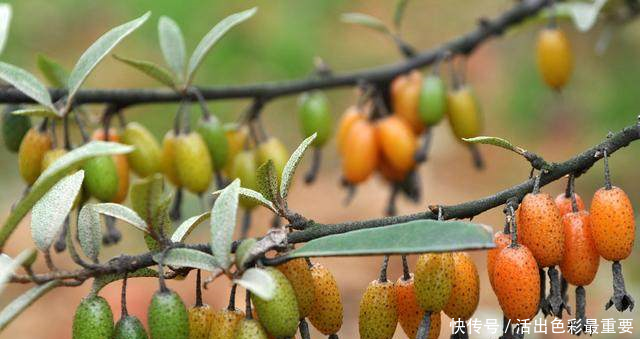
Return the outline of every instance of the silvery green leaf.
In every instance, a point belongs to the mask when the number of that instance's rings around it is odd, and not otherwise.
[[[250,268],[245,271],[240,279],[235,279],[233,282],[243,287],[262,299],[266,300],[270,300],[274,297],[275,291],[275,282],[269,273],[262,269],[258,268]]]
[[[288,160],[284,168],[281,179],[280,186],[280,193],[283,199],[286,200],[288,193],[289,188],[292,182],[295,172],[305,153],[308,148],[313,142],[318,134],[314,132],[314,134],[305,139],[292,154]]]
[[[476,136],[478,137],[466,138],[461,138],[466,142],[474,144],[484,144],[497,146],[514,152],[522,155],[527,151],[522,148],[514,145],[509,141],[505,139],[497,137],[487,136]]]
[[[32,210],[31,225],[31,231],[33,239],[37,247],[42,251],[47,251],[59,233],[66,219],[81,188],[84,177],[84,171],[80,170],[74,174],[66,177],[62,179],[49,190],[34,206]]]
[[[0,79],[1,79],[10,84],[30,98],[51,110],[56,111],[49,93],[45,85],[40,82],[34,75],[23,69],[13,65],[0,61]]]
[[[581,32],[585,32],[591,29],[595,24],[599,14],[604,5],[606,4],[607,0],[596,0],[592,3],[588,3],[576,1],[559,3],[555,5],[555,8],[551,9],[548,15],[557,15],[561,16],[565,15],[571,18],[576,28]]]
[[[163,264],[175,267],[188,267],[200,269],[208,271],[213,271],[218,268],[214,259],[214,257],[208,254],[194,249],[184,248],[175,248],[168,251],[165,256]],[[153,256],[154,261],[159,262],[161,259],[161,252]]]
[[[203,38],[195,49],[189,61],[186,80],[187,85],[191,83],[197,69],[200,65],[206,55],[212,47],[225,33],[238,24],[250,18],[257,12],[257,8],[255,6],[254,8],[230,15],[221,21],[210,30]]]
[[[94,209],[92,204],[86,204],[81,209],[78,216],[78,235],[80,246],[86,256],[96,262],[99,254],[102,242],[101,223],[101,218],[97,211]]]
[[[2,331],[6,326],[39,298],[52,289],[60,285],[60,280],[53,280],[44,284],[33,287],[9,303],[0,313],[0,331]]]
[[[186,220],[180,224],[174,232],[171,237],[171,242],[181,242],[199,225],[210,217],[210,212],[206,212],[199,215],[191,217]]]
[[[9,28],[12,14],[12,10],[11,5],[3,2],[0,6],[0,55],[5,47],[9,32]]]
[[[103,35],[90,46],[81,56],[70,74],[67,88],[69,89],[68,98],[71,101],[77,91],[91,72],[104,57],[120,42],[127,36],[141,26],[149,17],[151,13],[148,12],[138,18],[126,23],[112,29]]]
[[[211,212],[211,246],[212,252],[216,265],[225,270],[230,267],[232,260],[231,249],[233,234],[235,229],[240,182],[237,178],[223,190],[215,202]]]
[[[273,162],[270,158],[269,160],[258,167],[257,172],[258,189],[266,199],[277,204],[279,200],[279,194],[278,180],[275,167]]]
[[[4,253],[0,253],[0,294],[2,294],[4,288],[11,277],[14,274],[15,270],[32,257],[36,252],[36,248],[30,248],[24,250],[13,259]]]
[[[163,16],[159,18],[158,27],[160,46],[165,60],[180,81],[184,80],[186,68],[186,49],[183,35],[177,23],[167,16]]]
[[[132,59],[115,55],[114,54],[114,58],[141,71],[151,77],[165,85],[171,88],[175,88],[175,83],[173,78],[169,71],[154,63],[148,61]]]
[[[113,282],[124,279],[126,273],[114,273],[110,274],[102,275],[95,278],[92,287],[92,292],[98,293],[104,287]],[[130,278],[145,277],[158,277],[158,272],[152,269],[148,268],[142,268],[133,272],[129,272],[126,274],[128,279]]]
[[[149,231],[146,222],[133,210],[125,206],[119,204],[113,203],[102,203],[93,205],[93,207],[98,213],[116,218],[125,222],[146,233],[150,232]]]
[[[49,109],[45,107],[35,107],[33,108],[19,109],[11,112],[12,114],[17,115],[24,115],[32,117],[58,118],[60,118],[59,117],[58,113]]]
[[[341,21],[347,23],[354,24],[366,27],[384,33],[390,33],[390,32],[386,25],[381,21],[379,19],[369,15],[361,13],[346,13],[341,16]]]
[[[58,63],[52,59],[40,53],[37,58],[37,66],[42,74],[47,80],[51,86],[59,88],[63,88],[67,85],[69,76],[69,72],[62,66]]]
[[[248,188],[240,187],[239,190],[239,195],[244,198],[249,199],[269,209],[275,213],[278,213],[275,207],[272,202],[266,199],[261,193]],[[219,195],[223,190],[219,190],[212,193],[214,195]]]

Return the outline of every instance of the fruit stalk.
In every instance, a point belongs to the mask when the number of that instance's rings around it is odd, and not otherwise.
[[[605,309],[609,309],[613,305],[620,313],[628,309],[633,310],[635,302],[633,298],[626,290],[624,279],[622,272],[622,264],[618,261],[614,261],[612,265],[613,283],[614,294],[605,306]]]
[[[417,334],[416,335],[416,339],[427,339],[429,336],[429,332],[431,324],[430,323],[431,313],[430,311],[426,311],[418,328]]]

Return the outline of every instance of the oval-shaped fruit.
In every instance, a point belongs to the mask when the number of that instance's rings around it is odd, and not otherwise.
[[[231,168],[229,173],[231,178],[236,178],[240,179],[241,185],[243,187],[258,191],[256,158],[254,152],[250,150],[239,152],[233,159]],[[242,206],[247,209],[254,208],[258,204],[252,200],[240,197],[239,201]]]
[[[228,146],[228,153],[226,165],[224,169],[227,174],[229,173],[232,166],[232,162],[236,155],[245,149],[248,139],[248,134],[246,126],[234,129],[225,129],[225,136],[227,140]]]
[[[296,333],[298,322],[300,318],[294,289],[284,274],[274,268],[270,267],[265,269],[271,276],[275,283],[275,290],[274,297],[270,300],[263,299],[254,294],[250,295],[260,322],[269,334],[279,339],[291,337]]]
[[[189,309],[189,339],[208,339],[211,331],[213,316],[213,312],[209,305],[204,304],[200,306],[195,306]]]
[[[161,156],[161,166],[162,172],[165,176],[173,185],[177,187],[181,187],[182,185],[178,176],[177,171],[176,160],[175,162],[176,143],[177,139],[173,130],[169,130],[165,135],[163,139],[162,145]]]
[[[379,158],[378,168],[377,166],[378,171],[384,178],[390,182],[395,183],[399,183],[403,181],[406,177],[408,173],[407,172],[398,170],[390,165],[387,160],[383,157]]]
[[[345,154],[344,150],[348,133],[353,125],[357,121],[361,121],[366,120],[366,115],[356,106],[350,106],[345,112],[342,116],[340,121],[338,125],[337,138],[337,143],[339,152],[342,156]]]
[[[430,74],[424,78],[419,98],[419,114],[422,122],[428,126],[433,126],[440,122],[447,110],[447,94],[446,87],[443,80],[438,75]]]
[[[300,318],[305,318],[309,315],[314,299],[315,295],[313,279],[308,263],[304,258],[296,258],[276,267],[284,274],[291,284],[294,289],[298,306]]]
[[[556,28],[546,28],[539,33],[537,43],[537,60],[538,68],[546,84],[556,90],[561,89],[569,79],[572,72],[573,64],[573,58],[570,43],[563,31]]]
[[[227,163],[229,156],[229,143],[225,134],[224,128],[217,118],[212,116],[208,119],[204,119],[200,121],[197,128],[197,132],[202,138],[206,144],[214,169],[222,169]]]
[[[329,101],[322,91],[314,91],[309,93],[305,93],[300,97],[299,104],[299,119],[302,132],[305,138],[317,133],[317,135],[313,143],[313,145],[317,147],[322,146],[329,140],[332,130],[333,121],[330,109]]]
[[[126,155],[113,155],[112,158],[116,166],[118,177],[118,192],[110,202],[119,203],[123,202],[128,194],[130,178],[129,177],[129,166]],[[116,129],[110,128],[108,138],[104,133],[104,129],[99,129],[95,130],[92,136],[92,140],[100,140],[105,141],[120,142],[120,136]]]
[[[573,212],[571,197],[566,197],[565,193],[559,193],[555,199],[555,203],[559,210],[562,217],[563,216]],[[574,193],[578,210],[579,211],[585,210],[585,206],[583,201],[581,197],[576,193]]]
[[[42,171],[42,161],[46,152],[51,149],[51,137],[46,131],[42,132],[35,128],[31,128],[23,138],[19,148],[18,155],[19,173],[27,184],[30,185],[34,183]]]
[[[415,339],[419,325],[424,316],[425,311],[419,306],[415,292],[413,273],[409,280],[404,280],[401,276],[394,285],[395,291],[398,317],[398,321],[406,335],[411,339]],[[441,328],[441,312],[433,312],[430,316],[430,326],[428,339],[435,339],[439,337]]]
[[[11,114],[13,111],[19,109],[19,107],[14,105],[7,105],[2,114],[2,136],[7,149],[12,152],[18,152],[21,143],[24,137],[31,127],[31,121],[28,116]]]
[[[344,178],[351,184],[356,184],[365,181],[375,170],[379,161],[379,149],[374,126],[369,122],[365,120],[361,120],[354,123],[349,130],[348,134],[346,135],[342,163],[342,170]]]
[[[186,189],[194,193],[200,194],[207,190],[210,184],[212,177],[212,163],[207,146],[202,137],[198,133],[191,132],[191,133],[178,135],[175,146],[175,164],[177,173],[179,180]]]
[[[138,318],[130,315],[123,316],[116,324],[113,335],[113,339],[147,339],[148,336],[142,324]]]
[[[141,177],[146,177],[152,174],[160,172],[161,168],[160,164],[161,152],[160,146],[155,138],[145,127],[135,122],[131,122],[127,124],[121,137],[123,143],[133,146],[134,150],[126,156],[132,170]]]
[[[86,190],[90,195],[102,201],[107,202],[112,201],[118,192],[118,172],[113,158],[109,156],[99,156],[90,159],[85,162],[83,166],[85,173],[85,178],[83,183]]]
[[[635,224],[633,207],[626,193],[621,189],[615,186],[610,189],[602,188],[596,191],[591,202],[590,216],[592,235],[597,249],[601,256],[607,260],[613,261],[617,261],[625,259],[629,256],[633,248],[635,237]]]
[[[394,116],[389,116],[376,122],[376,129],[378,144],[381,150],[383,157],[388,164],[400,172],[407,172],[415,166],[415,154],[418,147],[418,143],[416,137],[411,129],[401,118]]]
[[[189,339],[189,316],[184,304],[179,295],[172,291],[158,291],[153,296],[148,309],[148,326],[151,339]]]
[[[494,276],[494,290],[505,316],[513,323],[528,319],[532,319],[538,313],[540,282],[540,277],[538,271],[538,266],[532,253],[526,246],[520,245],[513,247],[509,246],[503,249],[497,256],[495,261]]]
[[[565,215],[563,219],[565,246],[565,252],[562,260],[560,264],[562,275],[570,284],[577,286],[585,286],[591,283],[595,277],[598,269],[600,256],[596,248],[591,231],[589,212],[583,210],[578,212],[572,212]]]
[[[257,167],[263,164],[269,160],[272,160],[276,171],[277,178],[280,179],[285,166],[289,158],[289,154],[287,150],[285,145],[278,139],[274,137],[270,137],[268,140],[258,145],[256,153],[257,157]]]
[[[314,263],[311,269],[314,285],[314,302],[309,316],[309,320],[316,329],[325,335],[337,333],[341,328],[343,320],[343,306],[340,293],[335,278],[329,270],[320,264]]]
[[[455,268],[452,291],[448,301],[443,310],[450,318],[458,320],[468,320],[473,314],[478,307],[480,286],[478,272],[475,264],[466,252],[457,252],[453,254]]]
[[[451,253],[429,253],[420,255],[416,264],[415,279],[414,284],[419,305],[426,311],[437,312],[441,311],[447,303],[451,294],[455,270],[453,257]]]
[[[448,102],[447,100],[449,123],[454,134],[458,139],[475,137],[481,134],[482,128],[482,117],[477,99],[470,86],[466,85],[452,91],[448,95]]]
[[[251,319],[242,319],[239,323],[235,335],[235,339],[267,339],[268,336],[263,327],[257,320]]]
[[[497,232],[494,236],[494,242],[496,246],[494,249],[487,251],[487,266],[488,274],[492,288],[494,288],[493,277],[493,272],[495,268],[495,260],[500,251],[511,244],[511,239],[510,234],[506,234],[502,232]]]
[[[72,334],[73,339],[111,339],[114,331],[114,323],[112,311],[107,301],[102,297],[93,295],[83,299],[77,308],[74,316]]]
[[[360,302],[359,315],[359,333],[361,339],[388,339],[392,338],[397,326],[397,319],[398,317],[394,286],[393,282],[388,281],[382,282],[374,279],[368,286],[364,293]]]
[[[45,153],[43,157],[41,167],[43,172],[46,169],[57,160],[65,154],[68,152],[65,149],[61,148],[57,148],[49,150]]]
[[[562,259],[564,251],[564,236],[562,222],[560,213],[553,199],[550,195],[543,193],[528,193],[523,199],[519,207],[518,232],[523,235],[520,243],[524,245],[532,252],[540,267],[547,267],[558,265]]]
[[[425,126],[421,120],[418,113],[419,99],[421,93],[422,81],[422,76],[419,70],[413,70],[412,72],[406,75],[402,75],[393,80],[391,86],[391,98],[393,111],[404,119],[411,127],[415,133],[419,134],[424,130]]]
[[[209,339],[234,339],[236,331],[238,325],[245,316],[244,312],[237,310],[230,310],[225,308],[214,312],[211,324],[211,329]]]

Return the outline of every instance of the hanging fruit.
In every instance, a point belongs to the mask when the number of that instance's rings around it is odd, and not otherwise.
[[[420,92],[419,103],[419,114],[422,121],[426,126],[433,126],[439,123],[447,112],[447,93],[444,81],[437,74],[430,74],[424,78]]]
[[[223,169],[230,157],[230,149],[229,142],[225,133],[224,127],[216,117],[212,115],[204,118],[198,123],[196,130],[206,144],[212,164],[213,168],[217,170]]]
[[[331,113],[329,100],[323,92],[317,91],[304,93],[299,100],[299,108],[298,112],[301,129],[304,139],[316,133],[316,137],[313,143],[314,147],[321,147],[328,141],[331,135],[333,127],[333,119]]]
[[[571,75],[573,67],[573,58],[570,43],[563,31],[554,26],[543,29],[539,34],[537,40],[537,59],[538,69],[545,83],[554,90],[558,90],[562,89],[569,79]]]
[[[127,155],[128,162],[134,172],[141,177],[146,177],[150,175],[161,171],[160,159],[161,157],[161,151],[160,146],[153,135],[141,124],[134,122],[129,122],[125,128],[121,137],[123,143],[133,146],[134,150]]]
[[[206,191],[210,184],[212,177],[212,163],[207,146],[200,134],[193,132],[183,134],[178,134],[175,145],[175,157],[174,159],[176,172],[180,183],[188,190],[196,194],[200,194]]]
[[[400,172],[406,173],[415,167],[415,160],[414,156],[418,147],[417,139],[409,126],[400,118],[393,116],[389,116],[376,121],[377,144],[378,144],[385,163],[389,165],[394,169]]]
[[[391,88],[392,111],[406,121],[416,134],[419,134],[426,128],[420,117],[418,112],[419,100],[421,94],[422,80],[421,72],[417,70],[413,70],[408,74],[399,76],[392,81]]]
[[[482,119],[479,104],[475,95],[470,85],[463,85],[449,92],[447,101],[448,109],[447,111],[450,125],[455,137],[461,141],[462,138],[472,138],[480,135],[482,130]]]
[[[18,158],[19,172],[21,176],[28,185],[32,185],[40,175],[42,170],[42,163],[45,153],[50,150],[52,146],[52,142],[50,134],[46,130],[42,130],[34,127],[29,130],[22,140],[18,153]]]
[[[375,128],[371,122],[364,120],[360,120],[353,123],[346,136],[344,141],[342,165],[342,170],[344,178],[351,184],[357,184],[366,180],[375,170],[379,161],[379,146],[376,137]]]

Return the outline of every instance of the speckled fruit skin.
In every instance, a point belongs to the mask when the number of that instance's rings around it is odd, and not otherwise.
[[[375,170],[379,161],[379,147],[374,126],[369,122],[365,120],[360,120],[353,123],[346,136],[343,150],[342,169],[344,178],[351,184],[357,184],[366,180]]]
[[[177,187],[181,187],[182,185],[178,176],[177,171],[175,159],[175,155],[176,143],[177,139],[173,130],[169,130],[165,135],[163,139],[161,153],[161,170],[164,175],[169,181],[173,185]]]
[[[595,246],[591,230],[589,212],[584,211],[566,214],[563,218],[563,222],[565,241],[565,251],[562,262],[560,264],[562,275],[570,284],[577,286],[586,286],[592,282],[597,272],[599,265],[600,256]]]
[[[204,304],[200,306],[195,306],[189,309],[188,313],[189,319],[189,339],[208,339],[209,337],[212,324],[213,315],[213,311],[209,305]]]
[[[455,269],[453,257],[451,253],[429,253],[420,255],[416,264],[415,279],[414,284],[418,301],[422,309],[433,312],[437,312],[442,310],[446,304],[451,294]]]
[[[529,193],[523,199],[519,207],[518,230],[522,237],[519,241],[529,249],[530,249],[537,261],[540,267],[548,267],[558,265],[562,259],[564,251],[564,235],[560,212],[551,196],[544,193],[533,194]]]
[[[311,269],[314,285],[315,296],[313,305],[309,316],[309,320],[316,329],[325,335],[337,333],[341,328],[343,320],[343,306],[339,289],[336,280],[329,270],[320,264],[314,263]]]
[[[419,99],[419,114],[423,123],[428,126],[433,126],[440,122],[447,110],[447,95],[445,83],[438,75],[430,74],[424,78]]]
[[[270,137],[267,141],[264,142],[259,145],[256,151],[257,163],[257,167],[263,164],[269,160],[273,161],[276,171],[276,175],[279,180],[290,155],[285,145],[278,139],[274,137]]]
[[[235,334],[239,323],[245,316],[244,312],[237,310],[229,310],[225,308],[217,311],[213,313],[210,332],[209,339],[231,339],[235,338]]]
[[[395,291],[398,317],[398,321],[406,335],[411,339],[415,339],[419,325],[424,316],[425,312],[419,305],[416,297],[413,274],[412,273],[410,279],[406,280],[401,277],[397,280],[394,287]],[[428,339],[435,339],[439,336],[441,328],[441,312],[433,312],[430,317],[430,327]]]
[[[541,31],[538,36],[536,50],[537,48],[537,60],[538,68],[546,84],[557,91],[563,87],[571,76],[573,65],[573,58],[570,43],[563,31],[556,28],[546,28]]]
[[[408,74],[399,76],[392,81],[391,88],[391,98],[393,111],[405,120],[417,134],[421,133],[425,127],[419,115],[418,108],[422,84],[422,76],[419,70],[415,70]]]
[[[153,296],[148,309],[148,322],[150,337],[152,339],[189,339],[189,316],[184,304],[178,294],[172,291],[158,291]]]
[[[249,319],[242,319],[239,323],[236,330],[235,335],[235,339],[267,339],[268,336],[265,330],[257,320]]]
[[[103,202],[111,202],[118,192],[118,174],[116,165],[112,157],[108,156],[99,156],[89,159],[84,163],[83,168],[85,172],[85,176],[83,184],[85,189],[90,195]]]
[[[192,131],[191,133],[178,135],[175,146],[175,164],[178,177],[183,186],[188,190],[194,193],[199,194],[205,192],[209,186],[213,175],[212,173],[213,169],[211,159],[206,144],[200,135]]]
[[[367,119],[364,113],[356,106],[350,106],[345,112],[342,116],[338,125],[337,138],[337,143],[339,152],[342,156],[345,154],[344,150],[347,136],[351,128],[356,121],[362,121]]]
[[[635,224],[633,207],[626,193],[621,189],[615,186],[608,190],[603,188],[596,191],[591,202],[590,217],[592,234],[597,250],[604,259],[612,261],[619,261],[627,258],[630,254],[633,248],[635,236]]]
[[[147,339],[148,336],[142,324],[138,318],[133,316],[127,315],[123,317],[116,323],[113,336],[113,339]]]
[[[6,148],[13,153],[17,152],[24,137],[31,127],[31,121],[28,116],[11,114],[14,110],[19,109],[19,106],[7,105],[2,113],[2,135]]]
[[[234,157],[229,174],[231,178],[238,178],[242,187],[254,190],[258,190],[256,158],[255,153],[250,150],[246,150],[239,153]],[[240,197],[239,201],[241,206],[247,209],[251,209],[257,206],[257,203],[252,200]]]
[[[293,287],[296,295],[300,318],[306,318],[309,314],[314,301],[315,293],[313,278],[309,266],[304,258],[299,258],[287,262],[277,267],[287,278]]]
[[[569,213],[573,212],[571,198],[565,196],[565,193],[559,193],[555,199],[555,203],[558,208],[560,212],[561,216],[563,216]],[[579,211],[585,210],[585,206],[583,201],[581,197],[576,193],[574,193],[578,210]]]
[[[126,156],[132,170],[141,177],[146,177],[150,175],[161,171],[160,161],[161,155],[161,151],[160,146],[155,138],[145,127],[138,123],[134,122],[129,122],[125,128],[121,137],[123,143],[133,146],[134,150]]]
[[[481,134],[483,124],[479,104],[473,90],[467,85],[463,86],[450,92],[447,99],[448,110],[447,110],[450,126],[456,138],[458,139],[475,137]]]
[[[466,252],[457,252],[453,254],[455,270],[451,295],[447,303],[443,309],[444,313],[453,319],[469,320],[477,308],[479,300],[480,285],[478,272],[475,264]]]
[[[496,246],[494,249],[487,251],[487,269],[490,282],[491,286],[495,289],[493,279],[493,274],[495,267],[495,260],[500,251],[506,247],[511,243],[511,239],[509,234],[506,234],[502,232],[497,232],[494,236],[494,242]]]
[[[296,332],[299,319],[300,319],[296,297],[293,287],[284,274],[274,268],[266,268],[267,273],[271,275],[275,282],[275,293],[273,299],[267,301],[254,294],[250,295],[260,322],[268,333],[278,339],[292,337]]]
[[[111,339],[114,328],[114,323],[112,311],[107,301],[103,298],[99,296],[88,296],[82,300],[76,310],[72,327],[73,339]]]
[[[46,169],[57,160],[68,152],[65,149],[61,148],[56,148],[50,150],[45,153],[43,157],[41,167],[43,172]]]
[[[378,280],[373,280],[367,287],[361,299],[359,310],[359,333],[361,339],[388,339],[392,338],[396,328],[398,319],[397,308],[394,286],[393,282],[389,281],[382,282]]]
[[[209,119],[204,119],[199,122],[196,130],[206,144],[211,160],[212,164],[215,169],[222,169],[226,164],[229,158],[229,143],[225,133],[224,128],[217,118],[210,116]]]
[[[116,166],[118,177],[118,191],[111,201],[115,203],[120,203],[124,201],[128,195],[130,179],[130,170],[126,155],[113,155],[112,158]],[[92,135],[92,140],[110,141],[115,142],[120,142],[120,136],[117,130],[110,128],[108,138],[105,138],[104,129],[96,129]]]
[[[305,138],[317,133],[315,140],[313,141],[313,145],[317,147],[323,146],[329,139],[331,135],[333,127],[333,120],[330,109],[330,104],[328,99],[324,93],[320,91],[314,91],[309,93],[305,93],[300,97],[299,104],[299,112],[298,112],[301,130]]]
[[[413,132],[407,123],[400,118],[395,116],[391,116],[381,119],[376,122],[376,134],[379,146],[381,150],[382,156],[388,165],[401,172],[407,172],[415,166],[415,154],[418,147],[417,139]]]
[[[42,171],[42,161],[46,152],[51,149],[51,136],[46,132],[41,132],[36,128],[31,128],[23,138],[18,151],[18,158],[19,172],[21,176],[28,185],[30,185],[34,183]]]
[[[504,314],[513,323],[528,319],[533,319],[538,310],[539,300],[540,279],[538,270],[538,266],[532,253],[526,246],[518,245],[515,247],[506,247],[499,253],[495,260],[494,279],[494,290]]]

